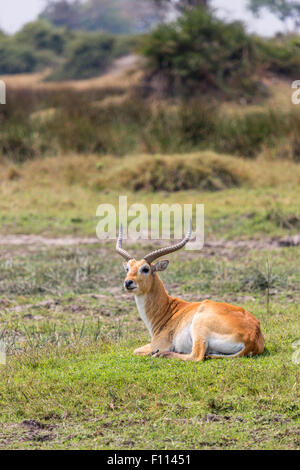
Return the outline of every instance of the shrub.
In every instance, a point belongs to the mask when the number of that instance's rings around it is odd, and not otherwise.
[[[214,191],[232,187],[236,187],[247,181],[247,176],[244,171],[238,169],[233,159],[229,157],[225,158],[212,153],[205,153],[201,154],[189,155],[188,158],[176,155],[170,156],[144,156],[134,163],[123,166],[121,162],[119,169],[113,168],[114,180],[120,186],[132,189],[134,191],[138,191],[143,190],[152,192],[159,191],[168,191],[172,192],[191,189],[206,190]],[[106,187],[112,176],[108,173],[98,180],[97,185],[99,189]],[[113,181],[110,185],[114,185]]]
[[[14,36],[14,40],[21,44],[31,47],[34,51],[47,50],[51,51],[56,54],[62,54],[64,50],[67,41],[69,40],[70,34],[68,31],[62,28],[54,28],[49,22],[42,20],[32,22],[25,25],[21,31]]]
[[[0,74],[11,74],[26,73],[33,72],[37,64],[37,60],[33,50],[29,47],[25,45],[16,44],[11,38],[6,38],[1,40],[0,41]]]
[[[35,57],[36,63],[35,70],[38,71],[42,71],[46,68],[47,68],[51,67],[55,69],[56,68],[60,65],[61,61],[61,60],[53,51],[49,50],[40,50],[35,53]]]
[[[161,74],[166,78],[165,89],[174,93],[188,94],[207,89],[221,90],[234,96],[246,93],[255,93],[255,82],[250,78],[256,68],[255,43],[245,32],[242,24],[237,22],[226,24],[213,16],[211,12],[204,9],[195,9],[185,13],[176,22],[160,26],[147,36],[142,47],[142,52],[149,60],[151,67],[151,75]]]
[[[93,33],[86,34],[82,33],[68,45],[66,53],[66,60],[60,69],[53,73],[51,79],[83,79],[92,77],[103,73],[111,63],[114,57],[114,52],[115,40],[113,36],[103,33]]]
[[[23,162],[28,159],[34,158],[37,154],[34,142],[33,136],[27,126],[15,124],[12,128],[8,127],[0,130],[0,153],[7,158],[14,161],[19,163]]]
[[[264,69],[277,74],[282,74],[286,76],[298,78],[300,73],[300,40],[299,36],[292,36],[289,35],[285,36],[278,36],[269,40],[258,38],[256,39],[257,43],[257,56]]]
[[[115,57],[118,57],[133,53],[137,51],[141,45],[142,39],[143,41],[143,36],[141,35],[124,35],[120,36],[116,36],[115,39],[115,48],[114,53]]]

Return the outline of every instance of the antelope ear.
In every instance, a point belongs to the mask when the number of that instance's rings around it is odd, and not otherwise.
[[[169,261],[167,260],[161,260],[159,261],[153,265],[152,270],[152,272],[158,271],[162,271],[166,270],[169,264]]]

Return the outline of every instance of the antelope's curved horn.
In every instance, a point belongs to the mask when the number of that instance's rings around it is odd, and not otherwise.
[[[146,255],[144,258],[149,264],[159,257],[169,254],[176,251],[180,249],[186,245],[190,239],[192,234],[192,220],[190,220],[190,227],[186,235],[183,240],[178,243],[174,245],[156,250]]]
[[[124,259],[128,261],[133,258],[132,257],[127,251],[122,248],[123,232],[123,227],[121,223],[119,230],[119,233],[116,245],[116,250]]]

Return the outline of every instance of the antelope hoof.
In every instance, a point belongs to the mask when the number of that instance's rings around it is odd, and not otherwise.
[[[173,353],[170,351],[160,351],[156,352],[153,356],[154,357],[162,357],[167,358],[172,357]]]
[[[154,357],[160,357],[158,355],[159,353],[159,349],[156,350],[151,352],[151,356]]]

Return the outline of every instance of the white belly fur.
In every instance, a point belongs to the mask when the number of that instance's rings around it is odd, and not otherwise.
[[[218,335],[207,338],[206,355],[210,355],[223,356],[227,357],[234,356],[240,353],[245,347],[244,343],[240,342],[235,342],[229,337],[224,337]],[[191,354],[193,346],[192,327],[192,322],[184,328],[174,337],[172,346],[172,350],[178,353],[187,354]]]
[[[141,318],[145,324],[148,330],[151,337],[152,337],[152,328],[150,323],[147,317],[145,307],[145,297],[143,296],[135,296],[135,299],[138,310]]]
[[[208,337],[206,351],[206,355],[214,355],[229,356],[227,357],[233,356],[243,351],[245,347],[244,343],[240,342],[235,342],[230,339],[231,338],[218,336]]]
[[[188,354],[192,352],[193,343],[192,334],[192,323],[190,323],[177,334],[173,339],[173,350],[178,353]]]

